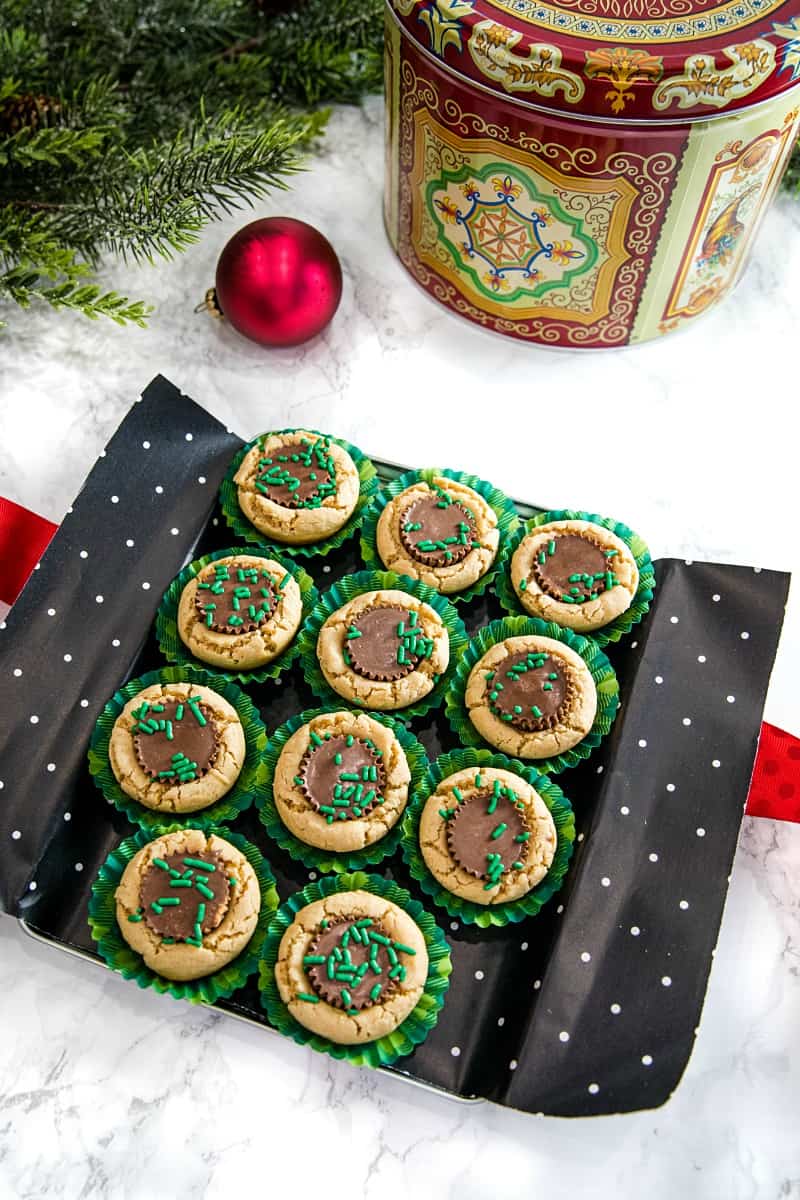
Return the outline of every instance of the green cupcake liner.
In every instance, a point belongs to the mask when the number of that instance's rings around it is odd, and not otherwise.
[[[334,710],[324,709],[307,710],[284,723],[270,737],[264,761],[265,776],[256,802],[260,818],[270,838],[299,862],[322,873],[359,870],[379,862],[396,849],[402,836],[402,815],[389,832],[376,842],[357,851],[336,853],[309,845],[291,832],[282,821],[274,800],[273,781],[278,759],[290,737],[302,726],[316,717],[325,715]],[[423,746],[406,728],[404,724],[384,714],[361,709],[366,715],[392,730],[404,751],[410,770],[409,800],[415,786],[428,766],[428,759]],[[347,708],[342,700],[342,709]]]
[[[251,699],[235,685],[210,672],[180,667],[167,667],[130,681],[116,692],[106,704],[92,731],[88,753],[89,770],[95,784],[107,799],[133,823],[155,836],[168,823],[178,828],[188,826],[203,829],[234,820],[252,804],[255,794],[263,785],[265,769],[263,759],[267,741],[266,730]],[[109,757],[109,744],[114,724],[128,702],[144,688],[161,683],[185,682],[211,688],[230,703],[237,711],[245,735],[245,761],[238,778],[230,790],[207,808],[183,815],[149,809],[125,793],[114,776]]]
[[[458,659],[467,645],[468,639],[465,627],[449,600],[425,584],[390,572],[365,570],[341,578],[322,594],[315,608],[304,625],[299,638],[300,663],[306,680],[316,696],[326,704],[362,709],[366,707],[355,700],[347,700],[330,687],[320,667],[316,652],[317,639],[322,625],[337,610],[362,593],[381,589],[398,589],[409,593],[435,610],[447,629],[450,643],[448,668],[428,694],[413,704],[389,712],[396,719],[406,720],[414,716],[419,716],[441,703]]]
[[[220,506],[227,522],[236,535],[252,545],[265,548],[274,546],[280,553],[292,556],[314,557],[326,555],[341,545],[358,530],[378,485],[378,479],[374,464],[356,447],[344,440],[310,429],[305,431],[320,436],[326,436],[349,454],[357,469],[359,478],[359,495],[354,511],[343,526],[327,538],[304,545],[294,545],[271,539],[255,527],[241,510],[238,499],[238,488],[233,480],[246,454],[257,444],[261,445],[265,437],[273,434],[291,434],[298,431],[292,429],[281,429],[262,434],[245,445],[233,459],[220,488]]]
[[[503,754],[469,748],[462,748],[438,757],[430,766],[425,777],[417,788],[403,818],[402,853],[412,876],[435,903],[463,922],[485,928],[519,922],[538,913],[544,904],[561,888],[572,856],[575,833],[574,814],[570,803],[556,783],[518,760],[512,760]],[[456,895],[444,887],[428,868],[419,847],[419,824],[423,807],[442,780],[459,771],[473,766],[480,769],[492,767],[509,771],[521,777],[535,789],[551,813],[557,832],[557,845],[553,861],[545,878],[522,898],[496,905],[481,905]]]
[[[506,495],[490,483],[473,475],[446,469],[425,468],[420,470],[409,471],[384,486],[377,494],[372,501],[363,522],[360,545],[362,557],[366,566],[372,569],[385,569],[377,548],[377,527],[382,511],[388,503],[406,489],[421,481],[431,484],[435,477],[444,477],[466,485],[479,494],[493,510],[497,518],[499,534],[499,548],[494,561],[485,574],[473,584],[457,592],[447,594],[447,599],[453,602],[467,601],[484,592],[505,558],[505,550],[511,536],[518,528],[520,520],[513,503]]]
[[[495,620],[477,631],[459,662],[446,692],[445,713],[456,736],[465,746],[482,747],[488,744],[473,726],[464,703],[464,695],[469,674],[477,662],[493,645],[510,637],[532,635],[548,637],[562,642],[582,657],[594,680],[597,692],[597,710],[591,729],[576,746],[556,756],[534,761],[539,774],[555,774],[588,758],[609,731],[619,706],[619,687],[615,673],[608,659],[595,642],[558,625],[535,618],[518,616]]]
[[[452,967],[449,945],[431,914],[403,888],[378,876],[355,872],[326,877],[302,889],[281,906],[269,926],[259,969],[259,983],[262,1004],[273,1026],[300,1045],[308,1045],[337,1059],[345,1059],[354,1065],[375,1067],[388,1066],[400,1057],[408,1054],[427,1037],[436,1024],[448,987]],[[299,911],[308,904],[336,893],[353,890],[367,890],[403,908],[423,933],[429,958],[429,967],[424,989],[415,1008],[393,1032],[372,1042],[356,1046],[341,1045],[312,1032],[293,1018],[281,999],[275,978],[275,968],[281,939]]]
[[[212,1004],[219,999],[228,997],[255,973],[270,921],[280,902],[271,868],[259,850],[240,835],[226,829],[205,828],[205,834],[215,833],[235,846],[246,856],[254,870],[261,890],[261,908],[256,928],[248,944],[236,958],[213,974],[191,981],[172,981],[158,974],[146,966],[141,956],[129,946],[121,934],[116,917],[115,892],[125,869],[136,853],[155,837],[142,829],[125,840],[110,853],[92,885],[89,907],[89,923],[92,937],[101,956],[109,967],[127,979],[132,979],[141,987],[153,987],[157,992],[195,1003]],[[170,825],[159,830],[160,834],[173,832],[186,826]]]
[[[588,521],[611,531],[627,545],[635,560],[639,573],[639,582],[637,591],[628,609],[606,625],[598,629],[585,632],[581,636],[590,638],[600,647],[620,641],[644,617],[653,599],[656,583],[654,570],[648,548],[644,540],[623,523],[598,515],[575,510],[552,510],[537,515],[526,522],[509,540],[503,570],[498,572],[495,578],[495,593],[500,604],[508,613],[529,615],[521,604],[511,581],[510,565],[513,556],[524,537],[539,527],[552,521],[571,520]]]
[[[168,661],[208,670],[227,680],[240,683],[261,682],[275,678],[290,666],[299,653],[299,629],[292,641],[281,654],[262,667],[246,671],[224,670],[196,657],[180,638],[177,622],[178,610],[181,594],[188,583],[210,563],[219,559],[239,554],[252,556],[258,552],[255,548],[241,546],[216,551],[194,561],[184,568],[172,582],[162,598],[156,617],[156,634],[160,650]],[[298,564],[285,562],[280,554],[265,546],[257,548],[265,556],[276,562],[292,576],[300,589],[303,613],[300,628],[317,602],[318,594],[311,576]]]

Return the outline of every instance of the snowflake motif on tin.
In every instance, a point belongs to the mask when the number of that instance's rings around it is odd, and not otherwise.
[[[491,164],[480,173],[466,173],[463,169],[455,178],[435,180],[428,188],[428,200],[440,231],[440,237],[461,269],[482,292],[500,300],[514,300],[520,296],[537,297],[555,287],[567,285],[575,275],[590,268],[598,255],[594,244],[582,234],[579,221],[568,216],[553,197],[541,198],[532,181],[512,176],[502,164]]]

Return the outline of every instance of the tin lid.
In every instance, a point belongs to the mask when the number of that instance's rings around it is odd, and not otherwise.
[[[560,4],[539,0],[388,0],[398,20],[423,50],[434,55],[449,70],[485,88],[530,105],[573,115],[618,121],[699,120],[748,107],[787,91],[800,80],[800,0],[561,0]]]

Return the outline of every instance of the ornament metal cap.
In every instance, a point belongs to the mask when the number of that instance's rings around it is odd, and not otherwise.
[[[194,313],[206,312],[216,319],[224,319],[224,315],[218,301],[215,287],[209,287],[206,292],[204,299],[193,309]]]

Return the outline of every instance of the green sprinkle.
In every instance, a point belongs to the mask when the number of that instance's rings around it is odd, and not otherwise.
[[[483,786],[483,782],[481,778],[480,773],[476,773],[474,780],[474,784],[476,788],[480,788]]]
[[[288,583],[291,577],[287,571],[284,575],[278,585],[278,590],[283,590]]]
[[[515,837],[514,840],[515,843],[523,843],[530,839],[530,832],[523,832]]]
[[[416,951],[412,948],[404,944],[395,941],[394,946],[396,950],[414,956],[416,955]]]
[[[153,865],[162,869],[169,871],[170,869],[166,861],[161,858],[155,858],[155,857],[151,860]]]
[[[173,897],[158,897],[157,903],[164,907],[169,906],[177,906],[181,903],[179,898]]]
[[[352,997],[350,991],[346,988],[342,988],[341,993],[341,997],[343,1002],[349,1007],[352,1003]]]
[[[186,702],[192,711],[199,725],[204,727],[208,724],[200,709],[200,697],[189,696]]]
[[[199,881],[196,881],[195,885],[198,891],[209,900],[214,900],[214,894],[212,890],[208,888],[205,884]]]
[[[309,965],[318,964],[322,964],[326,962],[326,957],[322,955],[306,955],[303,960],[304,967]]]
[[[216,870],[215,864],[207,863],[201,860],[188,857],[184,857],[183,861],[186,866],[199,869],[206,873],[210,873]]]
[[[513,708],[513,712],[518,715],[522,713],[522,707],[519,705],[515,705]]]
[[[346,745],[348,748],[352,746],[354,742],[354,738],[352,734],[348,734],[346,740]]]
[[[543,715],[541,711],[538,706],[534,705],[531,708],[531,713],[536,719],[540,719]]]
[[[323,741],[316,732],[312,730],[310,733],[310,740],[318,747],[322,745]]]
[[[377,942],[388,947],[390,944],[390,939],[374,930],[370,930],[369,937],[373,942]]]
[[[605,552],[605,557],[610,558],[618,554],[618,549],[611,549],[606,551]]]
[[[549,556],[555,555],[556,546],[555,541],[551,539],[548,543],[547,552]]]
[[[508,827],[506,823],[502,822],[491,832],[491,838],[496,839],[500,837],[506,831]]]
[[[377,1001],[381,994],[382,990],[382,984],[378,981],[372,988],[369,993],[369,997],[373,1002]]]
[[[341,765],[343,760],[341,752],[337,752],[334,756],[334,761],[337,765]]]
[[[527,582],[525,578],[522,578],[519,583],[519,590],[524,592],[527,588]]]
[[[455,813],[456,809],[451,810],[439,809],[439,814],[445,821],[449,820]]]
[[[516,870],[522,870],[524,865],[522,862],[517,861],[512,864],[512,868]]]
[[[143,920],[141,913],[131,913],[127,918],[129,922],[136,923],[140,922]]]
[[[301,992],[297,992],[295,998],[297,1000],[315,1004],[319,1003],[319,998],[312,994]]]
[[[191,888],[193,885],[191,879],[185,879],[180,878],[176,879],[172,879],[170,882],[171,887]]]
[[[229,886],[233,888],[237,886],[237,879],[231,875],[228,879]]]

